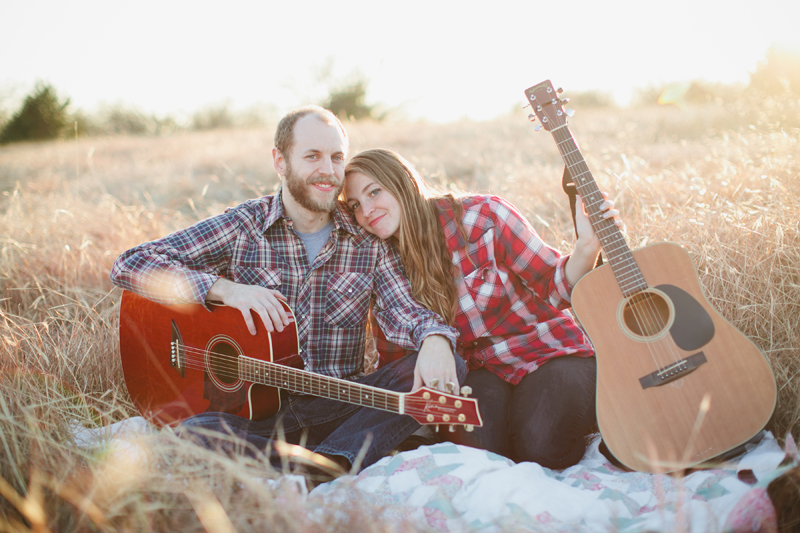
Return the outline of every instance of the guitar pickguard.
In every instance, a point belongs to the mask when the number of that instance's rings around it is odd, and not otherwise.
[[[713,322],[710,315],[697,300],[684,290],[674,285],[663,284],[656,287],[668,296],[672,302],[675,312],[675,316],[669,331],[673,340],[679,348],[687,352],[699,349],[713,339],[715,330]]]

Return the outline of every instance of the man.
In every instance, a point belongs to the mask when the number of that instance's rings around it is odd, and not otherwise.
[[[361,229],[338,199],[343,183],[348,141],[344,127],[330,111],[316,106],[306,106],[288,114],[280,121],[275,136],[274,167],[282,182],[278,194],[254,199],[159,240],[142,244],[122,254],[112,267],[111,280],[117,285],[162,303],[218,301],[240,310],[251,334],[257,332],[251,311],[261,319],[267,331],[282,331],[289,319],[279,300],[283,300],[293,309],[306,370],[399,392],[408,392],[424,385],[441,390],[454,389],[467,373],[463,361],[452,354],[457,332],[411,297],[409,284],[402,272],[400,257],[393,248]],[[263,452],[270,446],[274,465],[283,459],[276,453],[275,438],[279,435],[288,443],[299,444],[334,461],[346,471],[352,466],[366,442],[370,443],[360,465],[368,467],[418,429],[420,425],[410,417],[324,399],[281,391],[281,411],[263,421],[253,421],[220,413],[204,413],[185,420],[182,426],[199,436],[198,428],[233,433]],[[365,377],[364,373],[365,326],[370,305],[377,320],[394,342],[417,352]]]

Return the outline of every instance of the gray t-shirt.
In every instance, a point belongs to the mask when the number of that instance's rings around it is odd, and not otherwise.
[[[314,233],[302,233],[295,230],[295,232],[299,238],[303,241],[308,257],[309,264],[313,264],[314,260],[329,239],[329,236],[334,227],[332,219],[326,226]]]

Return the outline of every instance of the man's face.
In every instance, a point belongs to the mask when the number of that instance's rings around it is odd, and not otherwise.
[[[289,155],[282,155],[283,165],[283,172],[289,194],[303,207],[312,212],[330,212],[334,210],[343,185],[346,150],[345,139],[337,124],[328,124],[315,115],[311,114],[298,119],[294,127],[294,142]]]

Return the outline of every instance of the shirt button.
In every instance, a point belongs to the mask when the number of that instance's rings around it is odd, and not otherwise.
[[[348,289],[348,293],[352,293],[352,289]]]

